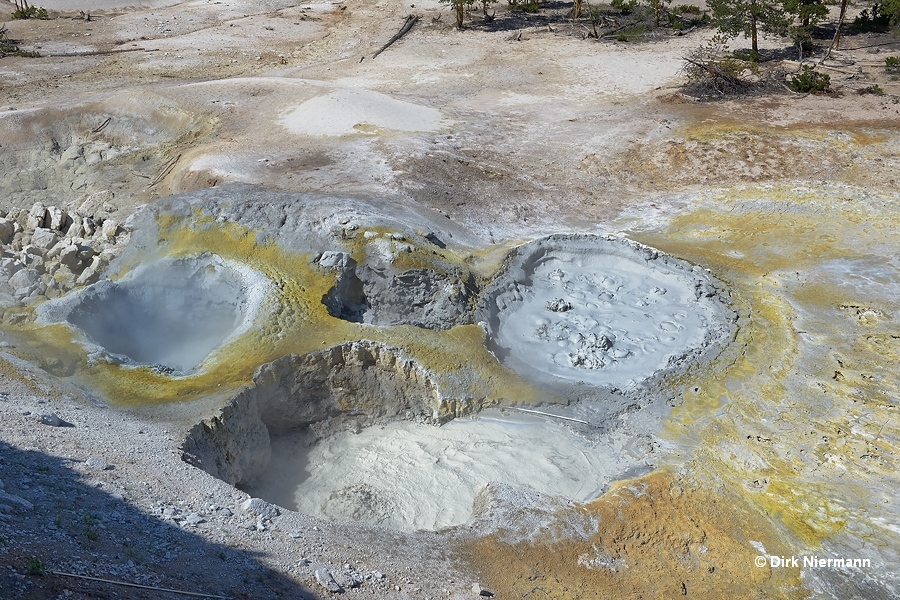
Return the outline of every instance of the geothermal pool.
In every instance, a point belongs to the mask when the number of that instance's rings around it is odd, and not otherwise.
[[[614,475],[618,475],[621,447],[617,451],[609,440],[590,439],[572,431],[562,424],[526,414],[486,411],[475,417],[456,419],[440,427],[402,421],[369,427],[357,432],[343,431],[312,445],[308,436],[283,436],[272,440],[273,457],[267,470],[259,476],[263,484],[244,488],[250,493],[296,511],[339,521],[356,521],[403,530],[433,530],[466,522],[471,515],[473,501],[480,488],[490,482],[502,482],[580,501],[595,499]]]
[[[632,388],[657,371],[683,363],[689,356],[704,352],[712,340],[723,337],[723,314],[729,310],[719,301],[715,283],[700,269],[622,239],[557,235],[520,246],[506,268],[486,292],[483,311],[492,349],[501,361],[527,379],[538,382],[556,378],[606,387]]]
[[[474,269],[483,246],[435,243],[431,223],[368,221],[357,201],[273,193],[243,188],[189,193],[140,216],[149,234],[118,266],[121,278],[104,280],[38,306],[39,323],[67,325],[91,362],[107,364],[99,375],[161,402],[202,398],[215,385],[215,414],[198,415],[185,403],[186,422],[193,423],[182,442],[183,459],[218,478],[286,508],[337,521],[356,521],[403,530],[437,529],[468,522],[478,490],[494,481],[580,501],[595,499],[610,482],[654,465],[659,445],[649,444],[667,413],[667,376],[714,355],[732,339],[735,323],[725,288],[703,269],[623,238],[588,234],[552,235],[510,249],[492,248],[493,262]],[[187,222],[151,241],[161,212],[204,221],[196,230]],[[530,406],[579,418],[573,421],[517,412]],[[207,229],[209,222],[227,222],[237,228],[222,237]],[[180,249],[167,256],[164,239],[179,239]],[[145,373],[134,366],[153,368],[151,397]],[[179,393],[181,383],[192,386],[190,398]]]
[[[83,334],[83,342],[96,358],[103,357],[124,364],[153,366],[162,371],[173,373],[186,373],[198,368],[217,348],[248,329],[266,297],[267,281],[263,275],[243,265],[212,255],[189,258],[167,258],[139,267],[120,280],[103,280],[62,298],[42,305],[38,312],[45,322],[66,322]]]

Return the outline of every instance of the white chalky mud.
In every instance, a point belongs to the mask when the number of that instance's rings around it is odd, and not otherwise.
[[[82,333],[82,341],[91,355],[124,364],[153,366],[164,372],[187,373],[197,369],[214,351],[250,328],[267,295],[268,279],[262,274],[246,266],[210,254],[193,258],[167,258],[139,267],[120,280],[103,280],[79,291],[42,305],[39,310],[40,321],[47,323],[66,322]]]
[[[529,380],[545,383],[557,379],[627,390],[662,369],[678,366],[728,334],[727,313],[710,278],[698,267],[694,267],[636,243],[614,238],[591,236],[553,236],[519,247],[484,295],[482,317],[488,331],[492,349],[499,360]]]
[[[311,136],[339,136],[355,134],[374,134],[382,130],[406,132],[426,132],[435,131],[446,125],[441,112],[432,108],[398,100],[377,92],[359,89],[336,91],[309,99],[283,116],[282,123],[292,133]]]
[[[502,482],[584,502],[598,497],[612,476],[620,474],[619,460],[608,441],[589,440],[556,423],[525,415],[504,416],[490,410],[474,418],[459,418],[439,427],[403,421],[365,428],[358,433],[346,431],[335,434],[308,448],[300,435],[272,439],[272,460],[259,486],[247,489],[252,494],[300,512],[338,521],[355,521],[410,531],[419,529],[434,530],[467,522],[471,516],[473,501],[480,488],[490,482]]]

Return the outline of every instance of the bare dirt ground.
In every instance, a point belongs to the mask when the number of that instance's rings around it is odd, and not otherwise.
[[[164,598],[171,594],[61,575],[65,573],[233,598],[327,597],[315,571],[326,568],[349,597],[404,598],[475,597],[474,582],[501,598],[699,597],[704,598],[892,598],[900,594],[897,476],[900,270],[896,232],[900,229],[900,83],[883,71],[884,57],[900,53],[895,37],[850,36],[825,64],[836,93],[821,96],[784,93],[701,103],[681,94],[683,57],[710,37],[707,29],[635,42],[585,39],[583,25],[559,18],[569,7],[555,4],[536,15],[498,13],[497,21],[457,31],[450,12],[432,0],[296,4],[279,0],[196,1],[98,10],[71,1],[45,21],[8,21],[9,37],[43,56],[0,58],[0,210],[27,209],[36,201],[60,207],[106,191],[106,211],[121,223],[140,205],[177,193],[241,182],[282,190],[375,198],[394,207],[413,200],[497,245],[565,231],[623,234],[707,268],[731,287],[740,319],[737,340],[716,362],[672,380],[673,411],[653,440],[660,457],[649,475],[619,483],[587,506],[556,499],[522,500],[504,489],[479,497],[473,522],[449,531],[407,533],[322,521],[288,511],[270,517],[241,507],[248,495],[183,462],[178,444],[213,401],[126,408],[127,398],[98,403],[92,394],[38,368],[42,357],[18,343],[22,317],[6,312],[0,345],[0,594],[5,598]],[[776,556],[869,559],[861,568],[776,566]],[[371,57],[412,12],[422,18],[412,31],[377,58]],[[63,161],[61,155],[72,148],[98,161]],[[54,427],[39,420],[52,412],[74,427]],[[884,95],[856,93],[877,82]],[[767,49],[785,49],[785,40],[765,40]]]

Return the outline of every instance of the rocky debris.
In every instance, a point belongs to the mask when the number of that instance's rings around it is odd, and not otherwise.
[[[191,513],[184,519],[183,524],[187,525],[191,527],[195,527],[199,524],[207,522],[203,517],[196,513]]]
[[[427,268],[399,270],[392,264],[357,266],[352,260],[342,269],[335,286],[324,299],[325,305],[332,316],[353,322],[361,322],[379,325],[397,325],[408,324],[428,329],[441,330],[472,322],[472,307],[477,291],[473,276],[449,269],[446,274]]]
[[[27,511],[31,511],[34,507],[32,503],[16,495],[8,493],[1,489],[0,490],[0,502],[7,502]],[[1,507],[5,505],[0,505]]]
[[[342,592],[343,588],[338,584],[328,569],[324,568],[320,568],[315,571],[315,577],[318,583],[327,590],[334,593]]]
[[[110,263],[122,252],[130,236],[116,220],[111,218],[101,208],[115,209],[107,202],[98,207],[98,201],[89,198],[78,202],[79,209],[48,206],[38,202],[29,209],[11,209],[5,217],[0,217],[0,309],[19,303],[27,304],[42,298],[57,297],[78,286],[88,285],[97,281]]]
[[[337,270],[343,270],[352,265],[352,260],[349,254],[345,252],[335,251],[325,251],[317,258],[316,262],[323,268]]]
[[[86,460],[84,464],[89,468],[102,471],[107,470],[113,469],[113,466],[101,458],[91,457]]]
[[[574,307],[571,303],[561,298],[557,298],[547,302],[546,305],[547,310],[558,313],[563,312],[571,311]]]
[[[40,422],[43,424],[55,427],[74,427],[74,424],[62,420],[59,416],[54,413],[48,413],[50,414],[45,414],[40,417]]]
[[[241,509],[246,513],[260,517],[270,519],[279,515],[278,509],[273,505],[259,498],[249,498],[241,504]]]
[[[493,597],[494,595],[493,593],[482,587],[480,583],[477,582],[472,585],[472,591],[476,596],[485,597]]]

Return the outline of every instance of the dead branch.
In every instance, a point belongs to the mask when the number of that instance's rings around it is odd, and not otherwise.
[[[174,167],[175,165],[180,159],[182,155],[180,153],[179,155],[167,163],[167,164],[162,170],[151,182],[147,187],[148,190],[163,180]]]
[[[52,571],[48,572],[54,575],[101,582],[110,584],[149,590],[206,598],[211,598],[225,600],[229,600],[227,596],[216,595],[184,591],[178,590],[137,584],[88,576]]]
[[[384,45],[376,52],[373,55],[373,59],[377,57],[381,53],[402,37],[404,35],[418,22],[419,18],[417,15],[408,15],[400,30]]]
[[[111,121],[111,117],[108,117],[103,123],[92,131],[92,133],[99,133],[103,131],[109,124]]]
[[[691,83],[686,88],[689,94],[698,97],[721,97],[746,93],[752,89],[753,85],[734,74],[726,72],[715,60],[704,58],[700,56],[682,58],[686,64],[684,69]]]

